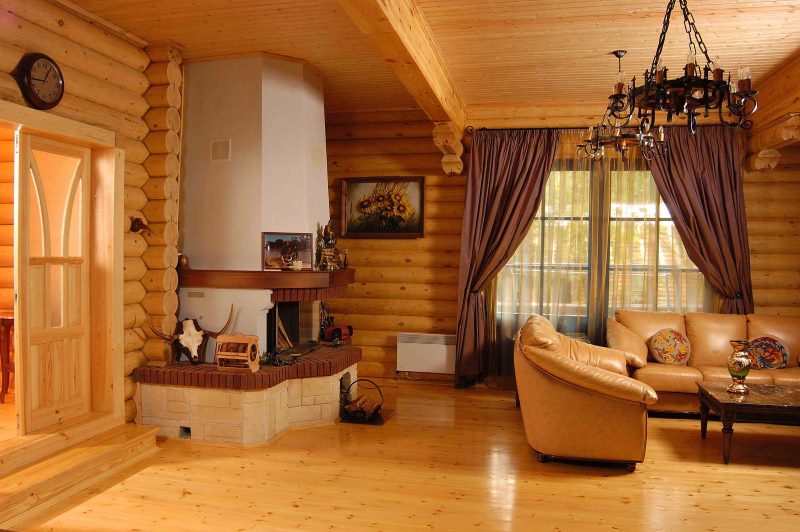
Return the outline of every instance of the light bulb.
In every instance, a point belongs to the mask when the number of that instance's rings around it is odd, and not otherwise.
[[[737,74],[738,80],[735,86],[737,90],[737,92],[741,93],[750,92],[752,88],[751,72],[749,67],[739,67]]]
[[[713,72],[714,69],[715,70],[723,70],[721,61],[720,56],[716,55],[714,58],[711,62],[709,66]]]
[[[740,67],[738,70],[738,76],[739,80],[746,80],[744,79],[751,80],[752,78],[751,71],[749,67],[745,66],[744,67]]]
[[[657,62],[656,79],[656,83],[659,84],[663,83],[665,76],[665,69],[663,64],[663,60],[659,57],[658,64]]]
[[[690,51],[691,52],[687,53],[686,59],[685,72],[687,76],[694,76],[696,69],[696,56],[694,52]]]
[[[620,71],[617,76],[614,86],[614,94],[618,95],[623,93],[625,85],[625,75],[624,71]]]

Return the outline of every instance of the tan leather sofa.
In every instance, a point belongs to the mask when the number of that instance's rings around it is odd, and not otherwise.
[[[554,457],[571,459],[626,462],[631,471],[644,459],[647,435],[647,405],[657,402],[656,393],[649,385],[631,378],[627,374],[628,361],[624,352],[580,342],[558,333],[546,318],[533,315],[518,333],[515,348],[515,369],[520,405],[528,441],[542,462]]]
[[[789,352],[788,368],[769,370],[752,370],[746,379],[747,383],[783,384],[800,385],[800,369],[796,360],[800,352],[800,317],[790,317],[752,314],[748,315],[735,315],[704,313],[678,313],[617,310],[614,317],[608,320],[607,340],[609,347],[627,352],[634,378],[651,386],[658,394],[658,402],[647,407],[652,410],[679,412],[697,412],[699,408],[696,383],[705,381],[730,382],[730,376],[727,369],[727,360],[732,352],[730,340],[769,336],[778,338],[785,344]],[[686,366],[665,365],[648,358],[648,341],[655,333],[664,328],[676,329],[687,337],[691,346],[689,361]]]

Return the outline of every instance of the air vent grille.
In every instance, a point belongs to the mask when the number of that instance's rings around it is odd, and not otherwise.
[[[231,160],[231,140],[229,139],[211,140],[211,161],[227,161]]]

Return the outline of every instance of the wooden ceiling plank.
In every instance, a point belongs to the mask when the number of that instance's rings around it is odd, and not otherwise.
[[[458,131],[463,131],[465,119],[464,104],[447,71],[427,22],[413,0],[394,0],[390,2],[379,0],[339,0],[341,6],[393,70],[408,91],[433,122],[451,122]]]

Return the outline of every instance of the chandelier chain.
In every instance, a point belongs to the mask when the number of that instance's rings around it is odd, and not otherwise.
[[[712,61],[708,53],[707,48],[696,26],[694,16],[688,9],[687,0],[679,0],[684,17],[684,27],[689,35],[690,43],[690,50],[695,53],[694,44],[692,41],[692,34],[694,34],[694,40],[696,40],[698,46],[705,57],[708,65],[710,65]]]
[[[674,8],[675,0],[670,0],[666,10],[664,18],[657,48],[649,73],[649,77],[646,77],[645,81],[646,83],[655,78],[655,74],[658,69],[658,65],[666,38],[670,23],[671,14]]]

